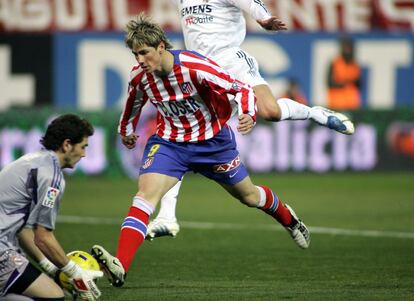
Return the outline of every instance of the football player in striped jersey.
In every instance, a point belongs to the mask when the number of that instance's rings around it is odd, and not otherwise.
[[[129,211],[122,225],[116,253],[114,257],[100,245],[92,246],[92,254],[104,268],[109,279],[114,286],[122,286],[135,254],[145,240],[149,219],[161,198],[189,171],[197,172],[215,181],[242,203],[250,207],[257,208],[272,217],[282,225],[301,248],[308,248],[310,241],[309,231],[290,207],[284,204],[270,188],[253,184],[239,156],[234,135],[227,122],[234,113],[238,115],[237,131],[243,134],[248,134],[255,124],[256,117],[255,96],[251,87],[233,77],[213,61],[195,52],[178,50],[173,50],[162,29],[142,13],[135,20],[131,20],[127,26],[126,43],[139,63],[132,68],[129,86],[129,95],[120,119],[119,130],[124,145],[129,148],[134,148],[138,138],[135,133],[141,109],[146,102],[150,102],[158,109],[157,128],[156,133],[149,139],[144,151],[138,184],[138,191],[134,197]]]
[[[246,36],[246,21],[243,14],[245,13],[255,20],[264,29],[268,31],[282,31],[287,29],[286,25],[276,17],[272,16],[262,0],[172,0],[177,7],[180,17],[186,48],[210,57],[228,72],[240,80],[252,86],[257,99],[258,116],[272,122],[276,122],[284,120],[301,120],[310,119],[321,125],[347,135],[353,134],[354,126],[346,115],[318,106],[312,108],[288,98],[275,99],[267,83],[260,74],[258,64],[255,58],[240,47]],[[165,235],[176,236],[179,230],[175,212],[178,193],[181,185],[181,180],[163,197],[158,215],[149,225],[146,238],[151,239]]]

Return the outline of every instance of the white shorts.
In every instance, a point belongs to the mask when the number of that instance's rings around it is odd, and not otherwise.
[[[22,274],[25,270],[29,262],[27,258],[20,254],[16,251],[12,250],[8,250],[0,253],[0,296],[4,295],[7,291]]]
[[[237,79],[243,82],[248,84],[253,87],[259,85],[268,85],[268,83],[264,80],[259,71],[259,67],[257,62],[255,58],[243,50],[239,48],[230,48],[220,52],[212,56],[211,55],[211,59],[220,65],[224,69]]]

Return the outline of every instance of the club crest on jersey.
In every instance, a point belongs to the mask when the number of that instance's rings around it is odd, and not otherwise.
[[[56,200],[60,192],[57,188],[51,187],[49,187],[44,198],[41,205],[49,208],[53,208]]]
[[[142,169],[146,169],[152,165],[154,161],[154,157],[147,157],[143,165],[142,164]]]
[[[188,82],[184,82],[184,83],[180,85],[180,88],[183,93],[188,94],[192,93],[193,89],[192,85]]]
[[[219,173],[225,173],[234,169],[238,167],[241,163],[241,161],[239,155],[236,158],[227,163],[215,165],[213,167],[214,172]]]
[[[231,88],[236,91],[240,91],[241,89],[241,87],[240,82],[239,84],[236,80],[235,83],[234,81]]]

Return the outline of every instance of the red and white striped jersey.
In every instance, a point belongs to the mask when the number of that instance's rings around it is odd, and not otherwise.
[[[147,73],[138,65],[134,66],[130,75],[129,91],[125,106],[121,116],[118,132],[125,137],[134,132],[139,119],[140,112],[148,100],[158,109],[157,127],[156,134],[162,138],[174,142],[195,142],[210,139],[216,135],[237,110],[239,114],[249,114],[255,122],[256,116],[255,96],[251,87],[233,78],[213,61],[194,52],[177,50],[171,52],[174,57],[173,71],[167,76],[161,77],[151,72]]]

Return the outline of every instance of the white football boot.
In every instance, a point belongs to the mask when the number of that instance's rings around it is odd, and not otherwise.
[[[124,283],[126,275],[125,271],[119,259],[112,255],[101,246],[97,245],[94,245],[91,250],[92,255],[98,262],[101,268],[104,272],[111,284],[115,287],[121,287]]]
[[[178,223],[177,224],[177,219],[167,219],[159,217],[151,221],[148,226],[147,229],[146,239],[151,241],[155,238],[165,236],[169,236],[176,237],[176,236],[180,230],[180,227]]]
[[[310,243],[310,233],[308,229],[304,223],[298,218],[294,211],[289,205],[285,204],[286,207],[290,212],[292,216],[297,222],[293,227],[286,227],[284,228],[288,231],[292,238],[299,247],[303,249],[307,249],[309,247]]]
[[[323,107],[317,106],[311,108],[311,110],[317,110],[319,111],[328,118],[328,119],[326,124],[320,124],[343,134],[349,135],[353,134],[355,130],[353,122],[345,115],[341,113],[336,112]]]

